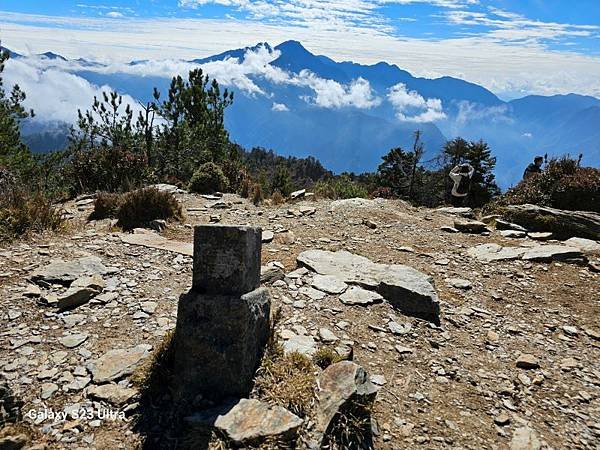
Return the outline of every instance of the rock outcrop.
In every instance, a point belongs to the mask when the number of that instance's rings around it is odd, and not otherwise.
[[[504,214],[507,219],[531,231],[552,232],[559,238],[579,237],[600,240],[600,214],[586,211],[570,211],[528,204],[522,205],[511,205],[507,207]]]
[[[309,268],[318,274],[332,276],[348,284],[358,285],[365,289],[375,291],[385,298],[388,302],[406,314],[413,315],[438,322],[440,309],[438,296],[432,283],[432,278],[425,274],[411,267],[403,265],[390,265],[375,263],[367,258],[344,251],[333,252],[320,250],[308,250],[300,254],[297,259],[300,264]],[[346,293],[346,297],[350,297],[350,294]],[[362,298],[363,296],[352,296]]]

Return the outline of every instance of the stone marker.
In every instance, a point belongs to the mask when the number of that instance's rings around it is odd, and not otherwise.
[[[244,396],[250,392],[255,371],[260,362],[269,334],[270,296],[267,289],[260,288],[261,230],[257,228],[217,225],[202,225],[195,228],[192,290],[180,297],[173,345],[174,359],[174,373],[178,374],[175,389],[178,398],[192,401],[200,395],[213,400],[219,400],[232,396]]]

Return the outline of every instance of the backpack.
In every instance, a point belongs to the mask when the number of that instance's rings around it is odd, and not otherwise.
[[[471,182],[471,178],[467,175],[463,174],[456,189],[456,193],[463,195],[468,194],[468,193],[470,189]]]

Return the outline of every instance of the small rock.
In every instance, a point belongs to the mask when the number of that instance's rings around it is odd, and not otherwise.
[[[74,348],[80,345],[88,339],[89,335],[82,333],[75,334],[71,334],[63,337],[58,340],[63,345],[68,348]]]
[[[472,284],[470,281],[458,278],[448,278],[450,279],[446,279],[446,283],[450,286],[459,289],[467,290],[472,288]]]
[[[128,388],[115,384],[110,383],[99,386],[91,386],[87,391],[87,395],[92,398],[97,400],[106,401],[116,406],[119,406],[124,404],[137,394],[135,389]]]
[[[375,303],[381,303],[384,299],[381,295],[376,292],[367,290],[356,286],[351,286],[345,293],[340,296],[340,301],[347,305],[359,305],[364,306]]]
[[[42,400],[45,400],[51,397],[59,388],[59,386],[53,383],[43,383],[41,387],[41,395]]]
[[[490,232],[485,223],[479,221],[471,220],[454,220],[454,228],[461,232],[466,233],[470,233],[479,234],[485,232]]]
[[[273,241],[274,237],[274,233],[271,231],[264,230],[262,233],[262,242],[265,243],[269,243]]]
[[[540,367],[539,361],[538,361],[536,357],[530,354],[521,354],[521,356],[517,359],[516,366],[520,368],[527,369],[536,369]]]
[[[297,335],[286,341],[283,345],[285,354],[296,352],[303,354],[307,356],[311,357],[315,354],[317,349],[315,339],[311,336]]]
[[[502,426],[508,425],[510,422],[510,418],[507,413],[503,412],[499,413],[494,419],[494,421],[497,425]]]
[[[326,328],[320,328],[319,330],[319,334],[322,341],[323,342],[328,343],[332,343],[338,340],[338,337],[330,330]]]

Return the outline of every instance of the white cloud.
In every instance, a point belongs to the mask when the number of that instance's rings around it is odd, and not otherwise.
[[[123,18],[124,16],[124,14],[120,12],[116,11],[112,11],[105,14],[107,17],[114,18]]]
[[[289,111],[289,109],[285,104],[279,103],[274,102],[272,108],[273,111],[280,112],[285,112]]]
[[[487,107],[467,101],[460,101],[458,104],[458,112],[454,122],[457,126],[461,127],[471,122],[485,120],[492,123],[505,122],[514,122],[508,115],[509,106],[503,105]]]
[[[415,122],[419,123],[426,122],[434,122],[434,121],[443,119],[447,116],[443,111],[441,99],[432,98],[426,99],[415,91],[408,91],[402,82],[390,88],[387,98],[393,106],[396,112],[396,116],[400,121]]]
[[[404,38],[400,39],[371,29],[329,30],[279,24],[267,24],[254,21],[202,19],[135,19],[117,20],[105,18],[88,19],[67,17],[55,17],[1,12],[3,45],[22,54],[40,53],[50,50],[75,59],[81,57],[112,62],[136,59],[191,59],[210,55],[262,41],[268,41],[274,44],[290,39],[300,40],[312,53],[324,54],[338,60],[371,64],[381,61],[389,62],[422,77],[453,76],[483,85],[497,94],[512,98],[529,94],[552,95],[572,92],[600,97],[600,56],[578,54],[573,51],[551,51],[538,44],[509,42],[487,36],[473,36],[447,39],[427,40]]]
[[[310,87],[314,92],[314,96],[305,97],[305,100],[318,106],[326,108],[332,108],[355,107],[363,109],[368,109],[377,106],[381,103],[381,99],[375,96],[368,81],[361,78],[356,79],[346,86],[333,80],[319,78],[314,74],[307,70],[302,70],[298,76],[291,82]]]
[[[44,68],[45,60],[41,58],[27,58],[26,60],[18,59],[12,59],[8,61],[3,76],[5,85],[10,89],[14,84],[18,84],[27,95],[24,105],[27,109],[32,108],[36,114],[33,120],[43,122],[60,122],[75,123],[77,119],[77,109],[85,111],[91,108],[94,96],[101,98],[103,90],[108,92],[112,89],[108,86],[98,87],[78,76],[56,68]],[[131,104],[135,115],[141,109],[134,99],[125,95],[123,99],[123,111],[126,104]]]

